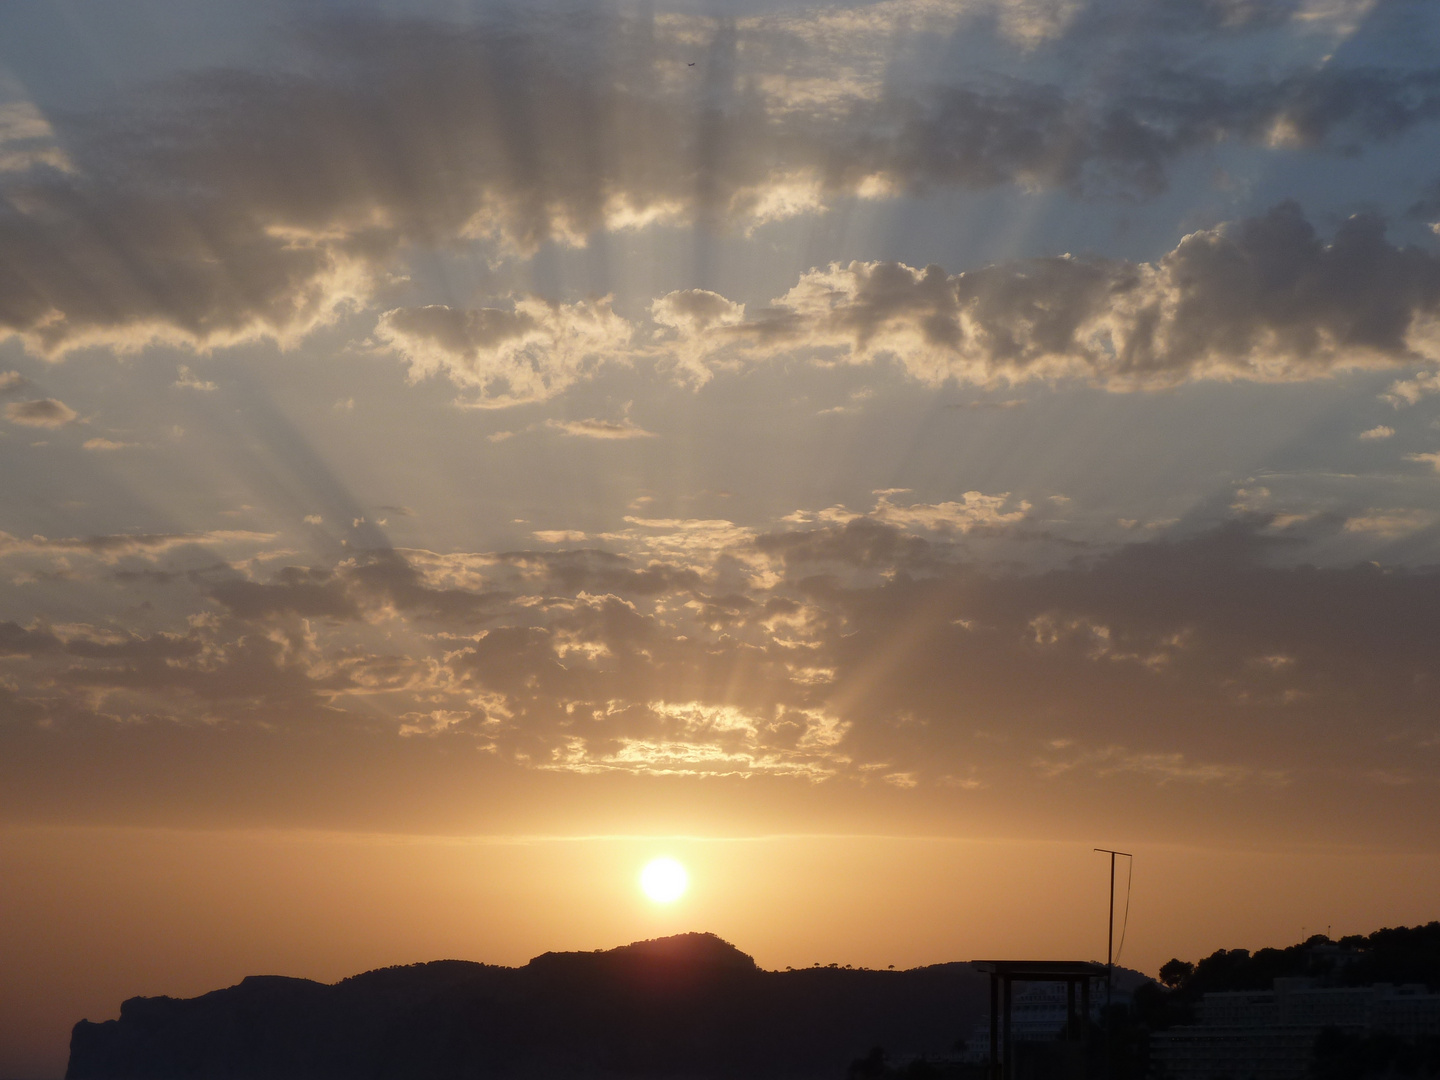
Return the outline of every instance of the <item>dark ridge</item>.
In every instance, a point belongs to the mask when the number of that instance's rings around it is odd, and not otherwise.
[[[545,953],[518,969],[451,960],[375,970],[332,984],[262,975],[193,999],[134,998],[124,1002],[119,1020],[74,1026],[67,1080],[402,1080],[484,1080],[488,1078],[666,1077],[843,1078],[850,1063],[880,1044],[897,1054],[944,1055],[970,1035],[985,1010],[987,978],[961,962],[893,972],[831,967],[765,972],[746,954],[712,934],[684,934],[591,953]]]

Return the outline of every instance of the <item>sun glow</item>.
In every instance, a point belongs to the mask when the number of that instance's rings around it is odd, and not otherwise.
[[[640,884],[643,892],[652,900],[659,903],[672,903],[685,893],[689,883],[688,874],[684,866],[673,858],[661,857],[648,862],[640,873]]]

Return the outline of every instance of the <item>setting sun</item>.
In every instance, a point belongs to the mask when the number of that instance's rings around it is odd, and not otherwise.
[[[673,858],[664,857],[651,860],[643,869],[640,876],[641,889],[651,900],[661,903],[671,903],[684,894],[688,887],[688,874],[684,866]]]

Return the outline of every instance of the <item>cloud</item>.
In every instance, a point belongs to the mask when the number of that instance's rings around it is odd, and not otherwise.
[[[459,386],[476,392],[474,404],[486,407],[503,407],[548,399],[593,372],[602,364],[629,362],[625,347],[633,333],[630,324],[611,310],[609,298],[568,304],[552,303],[533,296],[519,299],[511,309],[459,310],[440,305],[389,310],[381,316],[374,337],[407,360],[412,381],[442,373]]]
[[[1405,455],[1405,460],[1429,464],[1438,472],[1440,472],[1440,451],[1429,453],[1413,453]]]
[[[723,332],[744,325],[745,307],[709,290],[691,289],[671,292],[653,301],[650,307],[651,320],[663,331],[671,331],[668,346],[676,372],[683,379],[701,386],[712,377],[714,362],[718,355],[714,344],[724,341]]]
[[[936,387],[950,380],[984,386],[1076,378],[1115,391],[1160,389],[1195,380],[1296,381],[1327,378],[1345,370],[1440,361],[1440,258],[1417,248],[1391,245],[1377,216],[1357,215],[1344,222],[1327,244],[1294,204],[1286,202],[1264,214],[1193,233],[1153,264],[1068,255],[1004,263],[956,273],[889,262],[835,264],[807,271],[786,294],[753,311],[704,289],[670,293],[652,303],[649,335],[612,312],[604,300],[566,306],[523,297],[510,309],[399,308],[383,315],[376,336],[409,361],[412,379],[442,372],[458,385],[480,391],[475,405],[497,406],[542,400],[596,374],[603,365],[645,360],[698,387],[720,371],[792,356],[820,364],[867,364],[893,360],[912,378]],[[1426,372],[1391,386],[1387,400],[1418,400],[1434,376]],[[1019,400],[961,406],[1019,408]]]
[[[0,173],[23,173],[46,168],[63,172],[73,168],[67,156],[56,140],[55,133],[49,122],[37,107],[30,101],[12,101],[0,103]]]
[[[100,437],[96,437],[85,441],[82,445],[85,450],[104,452],[111,452],[132,447],[138,444],[112,440]]]
[[[1024,399],[1011,399],[998,401],[974,401],[948,404],[946,408],[951,409],[973,411],[1007,411],[1025,407],[1029,403]]]
[[[539,542],[550,544],[567,543],[577,543],[585,540],[587,534],[582,531],[574,530],[540,530],[532,533]]]
[[[1440,371],[1420,371],[1413,378],[1394,382],[1380,397],[1397,408],[1407,405],[1414,405],[1427,395],[1440,392]]]
[[[48,398],[28,401],[8,403],[5,408],[6,418],[12,422],[27,426],[51,429],[62,427],[74,421],[78,415],[75,411],[57,399]]]
[[[1356,438],[1366,441],[1374,441],[1392,438],[1395,434],[1395,429],[1386,425],[1378,425],[1360,433]]]
[[[607,440],[643,438],[654,438],[655,434],[636,425],[628,419],[618,422],[590,418],[581,420],[565,421],[553,419],[546,421],[546,426],[570,436]]]
[[[275,534],[241,530],[212,530],[198,533],[158,533],[104,534],[87,537],[47,538],[38,534],[25,539],[0,531],[0,558],[35,555],[88,555],[107,563],[131,556],[154,557],[184,546],[237,544],[253,547],[274,540]]]
[[[1134,751],[1127,748],[1114,746],[1098,750],[1073,752],[1064,757],[1039,757],[1033,765],[1045,778],[1053,778],[1075,770],[1089,771],[1100,779],[1126,773],[1137,774],[1162,785],[1177,782],[1233,786],[1257,779],[1268,785],[1284,784],[1287,778],[1281,770],[1266,770],[1258,776],[1256,768],[1238,764],[1207,763],[1188,760],[1185,754],[1176,752]]]
[[[665,223],[743,229],[859,199],[892,198],[937,188],[1056,187],[1088,195],[1146,196],[1163,189],[1175,158],[1229,140],[1277,149],[1339,149],[1397,136],[1440,114],[1440,78],[1434,71],[1301,65],[1267,79],[1226,82],[1218,72],[1179,70],[1138,48],[1107,69],[1105,86],[941,72],[926,86],[897,76],[931,39],[965,21],[1015,47],[1020,70],[1036,42],[1102,37],[1114,16],[1031,5],[969,5],[959,12],[902,2],[879,10],[727,19],[589,15],[571,24],[518,14],[486,16],[471,25],[359,16],[315,16],[286,32],[298,63],[282,71],[199,69],[89,115],[44,118],[29,104],[0,109],[0,328],[49,358],[92,345],[128,351],[159,342],[203,351],[265,338],[286,347],[372,301],[412,253],[478,242],[495,252],[532,253],[545,243],[584,245],[592,235]],[[380,337],[409,352],[418,375],[445,368],[495,400],[536,400],[548,374],[526,372],[557,316],[521,308],[389,318]],[[1156,33],[1192,33],[1201,24],[1232,33],[1277,24],[1243,4],[1185,4],[1183,18],[1133,13]],[[692,291],[651,312],[657,324],[696,335],[695,319],[733,317]],[[675,61],[679,50],[707,55],[703,78]]]
[[[6,372],[0,372],[0,395],[8,396],[28,390],[33,384],[18,372],[13,370]]]
[[[872,514],[798,514],[768,530],[717,520],[637,519],[611,537],[584,536],[585,549],[492,551],[349,550],[325,564],[261,574],[262,561],[246,557],[187,571],[147,567],[107,574],[93,586],[128,606],[163,587],[167,610],[149,609],[143,631],[119,618],[97,626],[0,623],[8,703],[0,738],[100,740],[107,753],[138,732],[199,732],[244,773],[252,739],[282,735],[287,747],[323,730],[331,762],[366,747],[400,756],[374,775],[394,777],[432,739],[453,762],[476,750],[510,770],[801,783],[818,798],[834,787],[847,799],[871,784],[923,800],[960,785],[1008,813],[1060,800],[1070,809],[1102,790],[1154,811],[1158,792],[1180,787],[1220,809],[1241,789],[1277,791],[1277,813],[1307,813],[1377,769],[1434,777],[1412,746],[1431,734],[1440,691],[1427,676],[1440,623],[1440,573],[1377,565],[1315,566],[1310,540],[1332,535],[1339,522],[1278,536],[1264,514],[1054,560],[1035,568],[976,557],[981,529],[930,528],[927,521],[884,522]],[[1366,511],[1372,530],[1406,511]],[[955,499],[925,505],[985,508],[985,500]],[[139,553],[162,551],[168,541],[152,537]],[[1013,499],[980,515],[1015,513]]]
[[[178,368],[178,375],[173,385],[179,388],[191,389],[199,391],[208,392],[216,390],[218,386],[213,382],[199,379],[192,372],[188,365],[181,364]]]
[[[1278,382],[1329,377],[1340,370],[1440,360],[1440,258],[1419,249],[1388,244],[1381,219],[1360,214],[1344,222],[1330,243],[1323,242],[1295,204],[1286,202],[1260,216],[1193,233],[1154,264],[1064,256],[1001,264],[951,275],[936,266],[920,269],[893,262],[853,262],[810,271],[770,306],[710,333],[707,349],[755,360],[799,353],[822,363],[869,363],[892,357],[912,377],[931,386],[951,380],[988,386],[1037,379],[1079,378],[1113,390],[1157,389],[1196,379],[1243,379]]]
[[[353,620],[360,617],[359,607],[347,593],[343,581],[330,572],[313,570],[302,567],[287,567],[280,571],[272,582],[263,583],[239,579],[221,581],[210,587],[208,596],[241,618],[255,620],[281,615],[294,615],[303,618],[326,618]]]
[[[872,515],[875,520],[900,526],[968,532],[978,527],[1011,525],[1024,519],[1032,505],[1022,499],[1011,509],[1005,509],[1010,501],[1010,492],[992,495],[970,490],[958,500],[934,504],[914,503],[904,506],[892,504],[887,496],[882,494]]]
[[[1370,533],[1389,538],[1407,535],[1433,523],[1434,515],[1420,510],[1391,510],[1371,509],[1362,514],[1347,518],[1344,523],[1344,531]]]

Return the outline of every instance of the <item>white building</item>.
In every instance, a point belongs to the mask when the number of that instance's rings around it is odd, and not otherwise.
[[[1276,979],[1272,990],[1206,993],[1199,1007],[1199,1024],[1156,1033],[1151,1038],[1151,1058],[1156,1076],[1171,1080],[1287,1080],[1305,1076],[1319,1031],[1330,1026],[1355,1035],[1383,1032],[1409,1039],[1440,1034],[1440,994],[1430,994],[1424,986],[1381,984],[1365,987],[1316,987],[1313,980],[1301,978]]]

